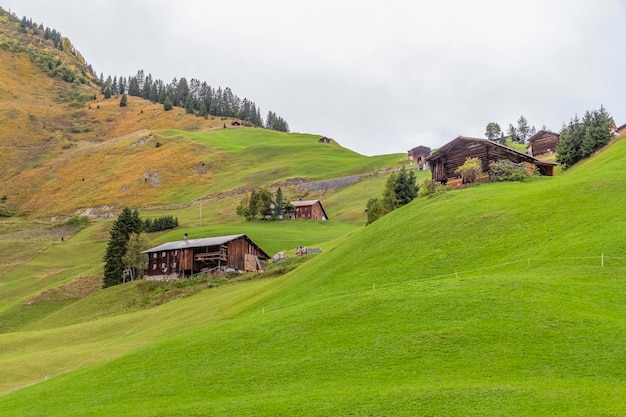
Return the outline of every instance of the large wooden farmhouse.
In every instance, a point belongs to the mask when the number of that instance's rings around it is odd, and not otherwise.
[[[419,171],[428,169],[428,164],[426,161],[426,157],[430,155],[431,151],[431,148],[426,146],[420,146],[413,148],[408,151],[408,157],[409,161],[416,161]]]
[[[528,153],[532,156],[537,157],[541,155],[551,155],[556,151],[560,136],[559,134],[546,130],[541,130],[528,139]]]
[[[149,263],[144,275],[147,280],[157,280],[168,281],[191,276],[205,272],[218,272],[230,269],[245,271],[263,270],[270,256],[257,245],[245,234],[196,239],[188,239],[185,233],[185,238],[180,241],[168,242],[144,251],[149,257]]]
[[[294,212],[288,213],[288,218],[301,219],[328,220],[328,217],[320,201],[321,200],[299,200],[295,201],[291,201],[290,204],[294,206]]]
[[[460,136],[431,153],[426,159],[429,163],[432,173],[432,179],[442,183],[446,183],[454,185],[461,182],[461,174],[456,172],[457,168],[464,164],[467,158],[480,158],[482,163],[483,178],[488,177],[489,167],[489,162],[507,159],[516,164],[523,164],[529,173],[533,173],[537,168],[542,175],[553,176],[555,162],[542,161],[534,157],[489,140]]]

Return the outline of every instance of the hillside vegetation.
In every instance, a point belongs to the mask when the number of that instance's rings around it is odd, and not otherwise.
[[[62,52],[52,42],[17,30],[19,23],[0,10],[0,143],[4,168],[0,173],[0,348],[0,416],[377,416],[626,416],[626,364],[623,353],[626,342],[626,246],[622,234],[626,224],[626,140],[620,139],[554,178],[535,177],[523,183],[488,183],[415,200],[364,227],[366,201],[381,194],[390,171],[401,166],[404,155],[365,157],[335,144],[318,144],[316,135],[230,127],[229,119],[196,117],[132,96],[122,108],[117,97],[104,100],[81,55],[64,38]],[[124,206],[138,208],[142,217],[177,216],[179,229],[150,234],[152,244],[181,239],[245,233],[270,254],[283,250],[289,256],[263,273],[211,280],[200,277],[169,284],[139,281],[101,289],[102,262],[112,220],[106,218]],[[235,207],[252,187],[281,187],[286,198],[322,199],[329,221],[244,221],[235,214]],[[358,174],[360,180],[345,187],[307,191],[298,184]],[[296,259],[293,249],[302,245],[322,248],[322,253]],[[54,67],[46,69],[35,56],[44,56]],[[69,84],[64,78],[68,70],[76,76]],[[417,183],[431,174],[420,172]]]
[[[1,335],[4,349],[3,369],[13,369],[8,380],[19,380],[22,360],[28,355],[33,382],[66,371],[75,370],[0,398],[3,415],[79,415],[88,409],[91,415],[451,415],[622,415],[626,410],[626,371],[621,353],[625,341],[624,250],[620,214],[626,207],[622,166],[626,161],[626,141],[620,140],[597,156],[554,178],[539,178],[527,183],[495,183],[454,191],[429,199],[419,199],[328,247],[324,252],[283,277],[212,289],[158,308],[67,326]],[[55,365],[49,356],[62,347],[64,354]]]

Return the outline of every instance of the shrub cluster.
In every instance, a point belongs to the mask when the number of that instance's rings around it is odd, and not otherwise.
[[[506,159],[502,160],[489,162],[489,175],[491,181],[524,181],[529,177],[523,165],[519,165],[515,164],[509,160]]]

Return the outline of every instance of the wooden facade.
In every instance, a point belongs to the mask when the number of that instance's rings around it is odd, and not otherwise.
[[[550,155],[556,152],[560,136],[560,134],[545,130],[541,130],[528,139],[528,152],[531,156]]]
[[[252,264],[255,270],[263,269],[270,257],[245,234],[198,239],[185,239],[181,241],[169,242],[142,252],[148,254],[149,260],[144,275],[148,280],[173,280],[205,272],[219,272],[231,269],[242,271],[251,269]]]
[[[321,200],[299,200],[290,202],[294,207],[294,211],[288,214],[290,218],[301,219],[328,220],[328,217],[320,201]]]
[[[419,171],[423,170],[428,169],[428,163],[426,159],[431,153],[431,148],[426,146],[418,146],[408,151],[408,157],[409,161],[416,161]]]
[[[527,154],[512,149],[498,143],[483,139],[459,136],[433,152],[426,159],[430,165],[433,180],[443,183],[458,181],[461,175],[455,171],[465,163],[466,159],[475,157],[481,159],[483,173],[489,174],[489,162],[507,159],[516,164],[523,164],[529,173],[538,169],[542,175],[553,176],[555,163],[546,161],[541,161]]]

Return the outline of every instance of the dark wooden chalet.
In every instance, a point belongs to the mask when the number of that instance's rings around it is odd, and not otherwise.
[[[328,220],[328,217],[320,201],[321,200],[300,200],[296,201],[291,201],[290,204],[294,206],[294,212],[289,213],[288,217],[298,219]]]
[[[224,271],[230,268],[242,271],[249,271],[262,270],[271,257],[257,245],[245,234],[196,239],[188,239],[185,233],[185,239],[180,241],[168,242],[144,251],[149,257],[149,263],[144,275],[147,280],[155,280],[168,281],[191,276],[199,273]]]
[[[548,155],[552,154],[556,151],[560,136],[559,134],[546,130],[541,130],[528,139],[528,153],[532,156]]]
[[[431,154],[431,148],[426,146],[418,146],[408,151],[408,157],[409,161],[416,161],[419,171],[423,170],[428,169],[428,164],[425,158]]]
[[[231,126],[241,126],[241,123],[238,121],[233,121],[231,124]]]
[[[622,124],[624,125],[619,126],[616,130],[615,134],[619,136],[622,136],[626,134],[626,124]]]
[[[331,139],[326,137],[322,137],[318,139],[318,143],[331,143]]]
[[[529,173],[533,173],[535,169],[539,169],[541,175],[552,176],[556,163],[539,160],[527,154],[515,150],[495,142],[483,139],[459,136],[431,153],[426,159],[430,165],[433,180],[443,183],[460,182],[461,175],[454,171],[464,164],[467,158],[478,157],[482,162],[483,178],[488,178],[489,162],[507,159],[516,164],[523,164]]]

